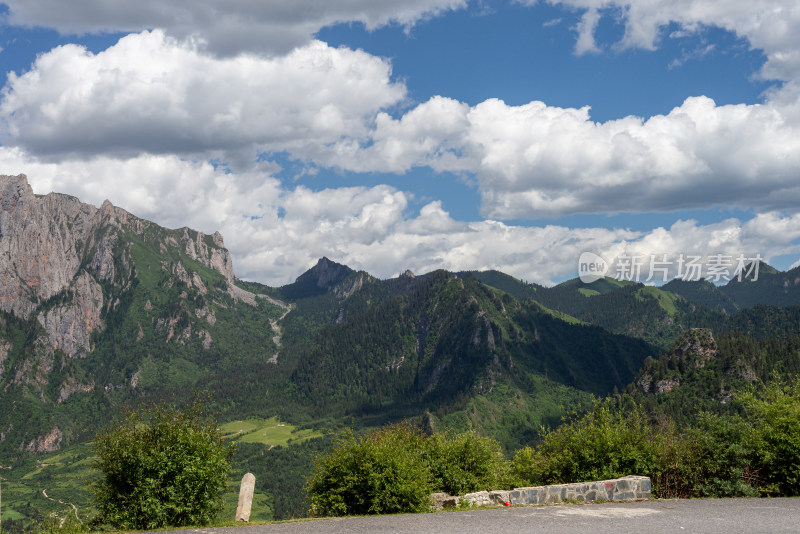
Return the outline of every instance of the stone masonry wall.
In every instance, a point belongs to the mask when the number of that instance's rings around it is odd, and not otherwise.
[[[599,481],[562,484],[535,487],[517,488],[510,490],[483,491],[467,494],[461,499],[451,497],[447,499],[435,498],[442,506],[458,504],[459,501],[477,506],[490,505],[502,505],[506,502],[510,505],[536,505],[561,503],[565,501],[585,502],[608,501],[629,501],[651,498],[651,482],[649,477],[637,476],[628,476],[618,479]]]

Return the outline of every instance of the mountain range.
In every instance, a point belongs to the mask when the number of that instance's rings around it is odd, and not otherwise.
[[[556,424],[563,414],[598,397],[643,381],[641,372],[656,373],[655,362],[692,328],[706,328],[715,335],[738,333],[754,339],[796,335],[800,319],[800,267],[783,273],[763,263],[759,278],[723,285],[675,280],[657,287],[605,278],[588,285],[576,279],[551,287],[526,283],[498,271],[410,273],[385,281],[324,258],[290,285],[276,288],[237,279],[222,235],[163,228],[106,202],[98,208],[63,194],[34,195],[24,175],[0,178],[0,457],[42,453],[84,441],[126,405],[169,399],[185,399],[194,391],[209,391],[220,420],[276,416],[296,423],[335,426],[346,420],[368,425],[421,416],[449,428],[474,428],[496,436],[508,449],[532,441],[542,424]]]

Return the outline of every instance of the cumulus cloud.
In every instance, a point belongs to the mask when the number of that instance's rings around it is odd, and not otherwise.
[[[58,164],[44,163],[15,148],[0,148],[0,168],[9,173],[26,172],[35,193],[65,192],[98,206],[107,197],[116,205],[168,227],[189,226],[208,233],[220,230],[233,256],[236,276],[275,285],[288,284],[323,255],[383,278],[396,275],[408,268],[420,274],[436,269],[463,270],[498,269],[526,280],[547,284],[576,275],[580,253],[593,250],[612,260],[621,254],[691,253],[760,254],[766,261],[775,256],[800,253],[800,214],[764,213],[744,222],[734,219],[704,225],[692,220],[681,220],[671,226],[644,232],[594,227],[572,228],[561,225],[533,226],[512,225],[493,220],[467,222],[454,220],[438,201],[430,202],[417,213],[408,213],[409,194],[386,185],[330,189],[315,191],[302,187],[287,188],[263,170],[231,175],[204,162],[190,161],[167,155],[145,155],[124,160],[101,157],[86,161],[70,160]]]
[[[7,19],[10,24],[24,26],[39,26],[53,28],[64,34],[75,34],[113,32],[137,32],[162,27],[168,34],[181,39],[198,39],[217,55],[233,56],[245,51],[273,54],[284,54],[296,47],[305,45],[319,29],[336,23],[361,22],[370,30],[389,24],[409,26],[422,19],[466,6],[467,0],[352,0],[344,2],[325,0],[293,0],[289,1],[267,0],[170,0],[140,0],[134,3],[127,0],[75,0],[68,2],[57,0],[3,0],[10,10]]]
[[[403,172],[415,166],[427,165],[438,171],[469,172],[478,176],[486,216],[503,219],[551,217],[577,213],[666,211],[717,205],[754,206],[763,209],[795,209],[800,203],[800,184],[797,180],[797,170],[800,166],[800,124],[775,104],[718,106],[707,97],[691,97],[668,114],[644,119],[633,116],[598,124],[591,120],[589,108],[557,108],[538,101],[513,107],[493,98],[472,107],[448,98],[435,97],[396,119],[381,113],[367,142],[359,144],[349,140],[323,147],[315,146],[307,157],[349,170],[375,170]]]
[[[0,105],[3,145],[20,148],[41,159],[81,159],[178,154],[184,157],[219,161],[242,173],[259,155],[280,152],[312,164],[359,172],[403,173],[416,166],[474,176],[481,192],[483,214],[496,220],[553,217],[577,213],[666,211],[719,205],[754,207],[760,210],[796,209],[800,202],[796,171],[800,166],[800,92],[794,82],[772,91],[764,104],[719,106],[706,97],[692,97],[667,114],[647,118],[627,117],[602,123],[592,121],[589,108],[558,108],[539,101],[514,107],[494,98],[472,106],[439,95],[397,114],[407,95],[404,83],[392,80],[390,62],[369,54],[314,41],[286,55],[269,59],[253,55],[219,58],[206,53],[189,41],[178,41],[156,30],[129,35],[97,55],[68,44],[39,56],[29,72],[10,75]],[[597,23],[593,15],[612,4],[585,2],[589,27]]]
[[[10,73],[3,95],[0,112],[4,125],[3,144],[21,146],[40,155],[63,155],[191,153],[245,149],[275,151],[334,141],[343,136],[362,136],[378,111],[404,99],[405,86],[391,81],[391,66],[384,60],[367,54],[314,41],[279,58],[266,59],[250,55],[219,59],[199,51],[194,44],[173,40],[159,30],[124,36],[117,44],[95,55],[76,45],[61,46],[39,56],[29,71],[20,75]]]

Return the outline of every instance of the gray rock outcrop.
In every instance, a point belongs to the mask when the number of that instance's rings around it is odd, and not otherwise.
[[[25,175],[0,177],[0,309],[26,319],[33,315],[48,334],[51,347],[73,357],[82,356],[92,351],[91,340],[92,333],[103,330],[102,307],[112,305],[100,282],[123,287],[129,283],[134,268],[130,253],[120,239],[121,231],[143,237],[156,224],[138,218],[106,201],[98,208],[81,202],[74,196],[52,193],[42,196],[34,195]],[[232,261],[219,232],[210,236],[184,228],[179,231],[170,231],[162,246],[172,245],[184,251],[188,257],[220,273],[232,289],[234,278]],[[197,273],[188,273],[181,262],[163,267],[173,271],[184,282],[206,292],[206,287]]]

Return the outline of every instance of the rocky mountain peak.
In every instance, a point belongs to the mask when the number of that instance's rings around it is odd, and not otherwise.
[[[86,243],[91,221],[97,209],[82,203],[73,197],[51,193],[43,197],[35,197],[25,175],[13,176],[0,176],[1,207],[0,221],[0,308],[21,317],[28,317],[38,304],[67,288],[76,275],[81,263],[78,243]]]
[[[4,213],[13,211],[20,199],[24,200],[34,197],[33,191],[27,181],[27,176],[23,174],[16,176],[8,176],[6,175],[0,176],[0,188],[2,192],[2,203],[1,208]]]
[[[685,333],[679,340],[671,352],[672,357],[685,361],[695,368],[703,367],[707,361],[717,356],[718,350],[716,342],[711,331],[707,329],[697,328],[692,328]]]
[[[211,236],[185,228],[181,231],[163,229],[153,223],[139,218],[105,200],[99,209],[70,195],[52,193],[42,196],[35,195],[24,174],[16,176],[0,176],[0,308],[23,319],[34,317],[47,333],[49,350],[59,350],[71,357],[81,357],[92,351],[90,339],[93,332],[104,330],[102,317],[120,294],[129,288],[137,267],[131,254],[131,232],[144,245],[164,253],[171,249],[222,274],[229,287],[233,288],[234,273],[230,254],[224,247],[223,238],[218,232]],[[186,273],[186,279],[199,280],[197,273]]]
[[[353,271],[349,267],[332,261],[326,257],[322,257],[318,261],[316,265],[310,269],[309,273],[315,278],[317,287],[322,288],[327,288],[339,282]]]

